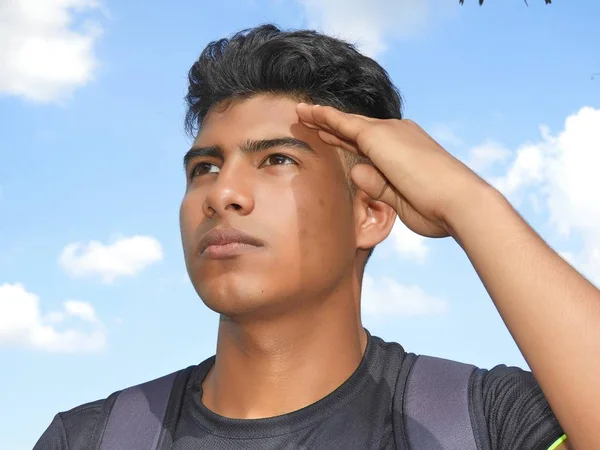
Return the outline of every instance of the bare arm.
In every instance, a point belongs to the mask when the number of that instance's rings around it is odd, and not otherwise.
[[[560,423],[569,437],[570,444],[564,443],[558,449],[569,450],[570,446],[583,449],[600,448],[600,291],[551,249],[517,213],[500,193],[491,188],[473,191],[469,202],[461,202],[465,206],[447,219],[453,236],[465,251],[537,379]]]

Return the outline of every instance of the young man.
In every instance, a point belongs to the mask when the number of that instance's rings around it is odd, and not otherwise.
[[[310,31],[284,32],[268,24],[210,44],[190,70],[187,123],[191,131],[199,130],[184,163],[188,186],[181,206],[181,232],[187,269],[195,289],[207,306],[221,315],[216,356],[177,374],[154,448],[181,450],[204,449],[411,449],[428,440],[430,450],[453,448],[486,450],[600,448],[600,292],[551,250],[499,193],[442,148],[417,125],[401,118],[401,99],[383,68],[344,42]],[[421,376],[415,368],[416,356],[369,334],[361,325],[360,296],[364,267],[373,248],[388,236],[397,214],[411,230],[428,237],[452,237],[464,249],[535,374],[504,366],[472,372],[462,400],[474,431],[470,445],[444,442],[441,431],[419,430],[412,408],[428,402],[433,410],[446,399],[408,398],[407,380]],[[57,415],[35,450],[96,448],[106,431],[117,394]],[[127,446],[113,437],[110,450]],[[451,380],[440,377],[442,395]],[[452,425],[453,417],[440,417],[438,422]],[[135,421],[135,410],[126,417]]]

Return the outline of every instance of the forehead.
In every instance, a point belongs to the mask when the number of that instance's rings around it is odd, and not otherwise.
[[[307,128],[300,124],[295,108],[298,101],[285,97],[269,95],[260,95],[248,99],[231,102],[222,107],[220,105],[210,111],[205,118],[194,143],[198,145],[211,145],[220,144],[231,140],[238,142],[249,139],[261,139],[267,136],[274,135],[282,136],[286,135],[300,137],[296,135],[302,134],[305,138],[309,132]]]

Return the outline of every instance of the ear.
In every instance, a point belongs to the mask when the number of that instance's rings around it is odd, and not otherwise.
[[[357,249],[369,249],[374,247],[380,243],[388,237],[396,220],[397,215],[393,208],[386,203],[374,200],[362,190],[358,189],[353,199],[354,206],[354,214]]]

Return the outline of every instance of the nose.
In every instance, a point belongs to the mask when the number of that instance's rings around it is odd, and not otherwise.
[[[203,211],[206,217],[211,217],[216,216],[224,217],[230,214],[247,215],[254,209],[254,200],[250,183],[251,175],[245,167],[243,161],[230,161],[230,164],[224,164],[219,172],[215,181],[211,186],[208,191],[203,204]]]

